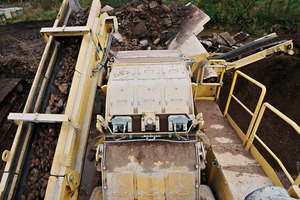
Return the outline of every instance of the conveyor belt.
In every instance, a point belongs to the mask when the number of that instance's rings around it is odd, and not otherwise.
[[[231,62],[245,57],[267,48],[277,45],[281,43],[286,42],[286,40],[280,37],[276,36],[272,36],[266,38],[249,43],[243,46],[223,54],[218,56],[215,56],[209,59],[222,59],[228,61],[226,62]]]
[[[16,136],[12,149],[10,153],[13,158],[9,166],[6,165],[4,173],[1,182],[5,184],[4,189],[1,194],[1,199],[20,199],[24,198],[21,194],[30,190],[30,189],[26,182],[29,176],[29,166],[30,166],[33,153],[31,146],[33,142],[37,137],[42,125],[40,124],[35,125],[31,123],[24,123],[18,128],[20,129]],[[51,40],[46,47],[46,50],[48,47],[47,53],[43,55],[43,59],[42,59],[37,73],[41,73],[35,78],[33,86],[35,85],[31,90],[26,104],[23,112],[31,113],[36,112],[42,112],[45,108],[48,102],[49,96],[50,94],[51,82],[53,83],[55,73],[50,74],[50,76],[47,75],[47,71],[53,67],[52,65],[57,65],[58,59],[59,59],[54,52],[58,52],[60,48],[59,42],[55,40]],[[61,14],[61,18],[55,21],[60,25],[66,25],[68,20],[71,13],[69,5],[67,5],[65,9]],[[45,80],[49,80],[45,86],[42,85]]]

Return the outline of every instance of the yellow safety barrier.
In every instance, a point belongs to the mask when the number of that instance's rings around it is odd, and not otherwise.
[[[291,185],[288,190],[289,194],[293,197],[298,198],[300,197],[300,187],[299,189],[300,181],[300,175],[294,180],[285,167],[281,161],[274,153],[256,134],[257,131],[263,116],[266,109],[267,108],[277,115],[292,127],[300,135],[300,127],[294,122],[274,107],[268,103],[263,103],[263,100],[266,93],[266,89],[265,86],[243,73],[237,70],[234,75],[231,87],[226,105],[224,112],[224,116],[227,118],[242,140],[244,145],[246,145],[246,150],[251,152],[254,157],[261,165],[268,176],[276,186],[283,186],[279,178],[273,168],[269,164],[252,142],[256,139],[270,155],[274,158],[281,168],[289,181]],[[243,77],[257,86],[261,88],[261,93],[256,107],[254,113],[242,103],[233,93],[238,75]],[[231,117],[228,112],[232,98],[244,108],[252,117],[251,121],[247,130],[246,134],[241,130],[237,124]]]
[[[203,69],[198,70],[197,74],[196,85],[197,85],[196,90],[194,94],[194,99],[197,100],[213,100],[217,101],[219,98],[220,93],[223,82],[224,72],[225,74],[227,66],[225,60],[210,60],[201,68]],[[219,78],[218,77],[218,82],[210,83],[205,83],[204,80],[205,69],[208,69],[206,68],[210,68],[214,69]],[[201,94],[199,94],[199,91],[201,91]]]
[[[226,105],[224,112],[224,117],[225,115],[228,119],[230,123],[237,132],[243,142],[243,144],[246,144],[247,138],[248,140],[250,134],[253,127],[261,106],[266,93],[266,87],[257,81],[250,77],[240,71],[236,71],[234,75],[231,87]],[[261,88],[261,93],[254,112],[253,112],[244,105],[233,93],[238,75],[242,76],[243,77],[260,88]],[[248,128],[246,133],[243,132],[237,124],[230,116],[228,113],[228,111],[231,101],[232,98],[244,108],[252,117]]]
[[[253,146],[254,148],[253,141],[256,139],[267,151],[277,162],[290,182],[291,184],[290,188],[288,190],[289,194],[293,196],[299,198],[300,192],[299,186],[300,182],[300,175],[294,180],[285,167],[281,161],[267,145],[256,135],[259,126],[266,109],[267,108],[270,110],[283,120],[293,128],[299,135],[300,137],[300,127],[293,121],[278,110],[274,107],[268,103],[264,103],[261,108],[254,126],[246,145],[246,150],[250,150],[253,155],[256,159],[260,161],[260,163],[264,169],[268,169],[269,165],[265,159],[260,159],[262,158],[260,154],[258,153],[256,148],[251,149]],[[270,177],[274,179],[272,181],[276,183],[278,181],[273,181],[278,179],[279,178],[275,177],[274,178],[274,173],[269,172],[272,176]]]

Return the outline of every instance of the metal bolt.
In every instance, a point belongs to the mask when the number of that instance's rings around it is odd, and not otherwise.
[[[74,180],[74,177],[71,173],[69,176],[69,180],[72,181]]]

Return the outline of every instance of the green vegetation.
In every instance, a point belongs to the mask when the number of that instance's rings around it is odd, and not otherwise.
[[[55,19],[56,16],[59,10],[60,5],[60,1],[58,0],[49,1],[47,0],[42,0],[38,1],[27,1],[17,2],[10,6],[21,7],[24,9],[24,14],[21,16],[17,18],[13,18],[0,22],[0,25],[14,23],[25,21],[34,20],[44,20]]]
[[[218,24],[227,29],[231,29],[236,28],[251,32],[258,29],[263,28],[270,27],[274,25],[282,25],[287,27],[291,27],[300,31],[300,5],[299,0],[162,0],[163,3],[171,5],[183,4],[191,2],[199,7],[211,17],[210,23]],[[24,0],[14,5],[24,7],[25,15],[20,19],[11,19],[4,22],[5,23],[12,23],[21,21],[32,20],[54,19],[59,9],[62,0],[34,0],[25,1]],[[108,4],[113,7],[117,7],[122,5],[125,3],[130,2],[130,0],[101,0],[102,5],[104,6]],[[80,4],[84,7],[89,6],[93,0],[79,0]]]
[[[237,26],[241,29],[245,29],[250,32],[255,30],[260,27],[270,27],[278,24],[299,29],[300,25],[300,5],[299,0],[196,0],[195,3],[198,7],[205,11],[211,18],[211,22],[224,25],[228,28]]]

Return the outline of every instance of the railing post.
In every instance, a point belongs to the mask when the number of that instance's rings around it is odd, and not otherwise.
[[[226,105],[224,110],[224,114],[223,115],[225,116],[227,114],[229,106],[231,101],[231,96],[232,98],[233,91],[235,87],[236,82],[238,73],[238,71],[236,71],[234,75],[232,83],[228,97]]]

